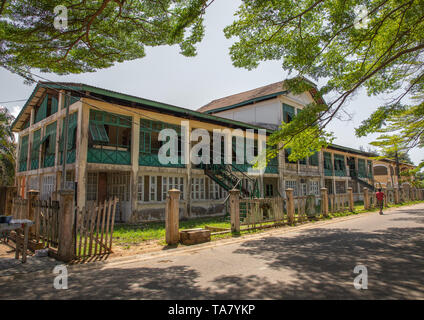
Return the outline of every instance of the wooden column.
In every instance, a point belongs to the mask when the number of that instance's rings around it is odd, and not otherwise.
[[[295,220],[295,215],[294,217],[295,212],[293,194],[293,189],[291,188],[287,188],[285,191],[286,195],[287,207],[287,212],[288,220],[289,224],[294,224]]]
[[[237,189],[233,189],[229,191],[230,197],[229,195],[230,207],[231,227],[231,231],[234,232],[240,232],[240,191]]]
[[[131,179],[131,217],[125,217],[125,219],[130,221],[134,221],[136,215],[138,199],[137,200],[138,184],[139,157],[139,150],[140,128],[140,120],[139,116],[135,116],[131,119],[133,119],[131,136],[131,162],[132,166]]]
[[[176,189],[172,189],[168,191],[168,196],[166,200],[165,220],[166,224],[166,243],[169,245],[177,244],[179,241],[179,207],[180,191]]]
[[[76,158],[75,175],[77,183],[77,207],[81,209],[85,206],[86,196],[86,183],[87,175],[86,171],[87,159],[88,145],[89,123],[89,118],[90,110],[88,106],[84,103],[84,99],[81,99],[80,105],[78,109],[78,121],[76,147]]]
[[[59,193],[60,204],[59,215],[59,238],[58,255],[58,259],[62,261],[67,262],[71,261],[74,257],[74,234],[75,230],[74,221],[74,190],[60,190]]]
[[[349,210],[352,212],[354,212],[354,202],[353,193],[353,189],[352,187],[348,187],[347,189],[348,193],[349,205]]]
[[[321,191],[321,210],[324,217],[327,217],[328,215],[328,210],[329,212],[328,205],[328,191],[326,187],[320,189]]]

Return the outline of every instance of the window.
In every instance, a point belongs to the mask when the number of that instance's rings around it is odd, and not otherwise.
[[[314,195],[319,195],[319,181],[310,181],[309,188],[309,194]]]
[[[144,176],[139,176],[138,179],[137,196],[138,201],[143,201],[144,199]]]
[[[309,158],[309,165],[313,166],[317,166],[319,165],[318,152],[315,153],[311,156]]]
[[[87,182],[86,197],[87,201],[96,201],[97,199],[98,176],[97,172],[88,172],[87,177]]]
[[[154,176],[150,176],[150,196],[149,200],[151,201],[155,201],[157,200],[156,193],[157,189],[156,191],[156,177]]]
[[[94,141],[92,142],[97,142],[102,143],[100,142],[107,143],[109,142],[109,138],[106,132],[105,127],[104,125],[95,123],[90,123],[89,127],[92,140]]]
[[[191,198],[195,200],[201,200],[205,199],[205,182],[204,178],[192,178],[192,187]]]
[[[268,197],[273,197],[274,195],[273,189],[273,185],[271,184],[266,184],[265,192],[265,196]]]
[[[131,137],[132,117],[94,110],[90,110],[90,120],[89,124],[90,138],[90,143],[98,144],[129,149],[130,147]]]
[[[217,200],[221,198],[220,195],[220,186],[214,181],[210,179],[209,180],[209,198],[212,200]]]
[[[337,181],[335,182],[336,186],[336,194],[342,194],[346,193],[346,185],[345,181]]]
[[[291,122],[295,115],[295,108],[286,104],[283,104],[283,122],[287,123]]]
[[[108,190],[108,197],[117,197],[119,201],[129,201],[130,176],[130,172],[115,172],[108,174],[107,180]]]
[[[285,163],[297,163],[297,161],[290,161],[289,158],[290,153],[291,155],[291,150],[289,147],[288,149],[284,149]]]
[[[49,200],[49,199],[51,196],[52,192],[56,191],[55,190],[56,180],[56,175],[44,175],[42,181],[42,188],[41,197],[39,197],[43,200]]]
[[[297,186],[297,181],[295,180],[286,180],[285,183],[285,187],[286,189],[291,188],[293,189],[293,195],[296,196],[298,195]]]
[[[180,199],[183,199],[184,191],[184,178],[180,177],[162,177],[162,200],[164,200],[165,201],[168,195],[168,191],[172,189],[177,189],[181,191],[180,195]]]

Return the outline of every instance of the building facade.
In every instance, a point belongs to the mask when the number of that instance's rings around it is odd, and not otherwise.
[[[285,188],[293,188],[296,195],[320,194],[320,188],[327,187],[329,193],[345,193],[348,187],[352,187],[359,200],[363,186],[374,186],[373,161],[369,153],[336,145],[332,145],[308,158],[293,163],[288,160],[288,151],[281,151],[278,156],[269,163],[263,175],[253,176],[247,174],[250,165],[244,152],[241,163],[236,151],[237,139],[235,132],[250,130],[254,133],[251,137],[257,155],[260,131],[266,129],[266,135],[271,134],[282,121],[289,121],[314,99],[313,93],[308,92],[295,96],[285,90],[283,82],[214,101],[197,111],[183,108],[82,84],[42,82],[37,85],[12,126],[13,131],[18,133],[19,137],[16,171],[16,180],[19,196],[26,197],[27,190],[39,190],[41,200],[55,198],[56,192],[64,187],[75,189],[77,207],[83,208],[115,196],[120,199],[116,218],[121,221],[134,222],[164,219],[167,191],[175,187],[181,191],[180,216],[186,218],[223,214],[229,189],[237,187],[245,197],[267,197],[284,196]],[[207,164],[203,163],[193,164],[186,157],[198,141],[191,136],[197,129],[204,129],[209,135],[212,144],[214,130],[222,130],[219,137],[220,157],[227,152],[230,156],[230,163]],[[178,162],[163,164],[159,159],[159,151],[166,141],[159,135],[163,129],[173,129],[178,135]],[[184,137],[191,137],[190,145],[183,147]],[[211,157],[215,156],[216,150],[211,148]],[[62,159],[66,157],[66,169]]]

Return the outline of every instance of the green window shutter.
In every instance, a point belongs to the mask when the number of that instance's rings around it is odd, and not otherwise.
[[[51,114],[53,114],[57,112],[58,110],[58,101],[53,95],[51,98]]]
[[[28,153],[28,145],[29,135],[25,135],[27,136],[22,137],[21,142],[21,146],[20,155],[19,159],[22,161],[27,159]]]
[[[283,104],[283,122],[287,123],[291,121],[295,116],[295,108],[289,105],[285,104]]]
[[[35,159],[38,158],[38,154],[40,145],[41,137],[41,130],[38,130],[34,132],[33,137],[33,141],[31,153],[31,158]]]
[[[48,95],[46,95],[38,110],[37,111],[35,118],[34,123],[36,123],[46,118],[47,116],[47,115]]]
[[[90,127],[90,133],[92,138],[94,142],[101,142],[108,143],[109,141],[109,139],[105,129],[104,125],[95,123],[90,123],[89,129]]]
[[[43,137],[43,142],[49,139],[49,146],[47,152],[49,154],[55,154],[55,150],[56,134],[56,122],[53,122],[46,127],[46,133],[44,139]]]
[[[70,96],[67,94],[65,94],[64,108],[66,109],[67,107],[80,100],[80,97]]]
[[[330,170],[334,169],[333,168],[331,160],[331,154],[326,152],[324,152],[324,168]]]
[[[320,165],[319,164],[318,152],[315,153],[311,156],[309,158],[309,165],[316,166]]]

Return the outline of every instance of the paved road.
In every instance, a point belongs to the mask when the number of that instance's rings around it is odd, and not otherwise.
[[[403,299],[424,299],[424,203],[390,211],[382,216],[372,213],[305,225],[298,229],[286,228],[229,243],[219,242],[207,248],[193,248],[146,259],[138,258],[132,261],[110,263],[96,269],[80,268],[70,272],[67,290],[57,290],[53,288],[54,273],[35,277],[23,276],[13,281],[0,278],[0,299],[216,299],[372,299],[376,298]],[[355,290],[353,280],[357,275],[352,272],[357,264],[366,265],[368,272],[368,290]]]

